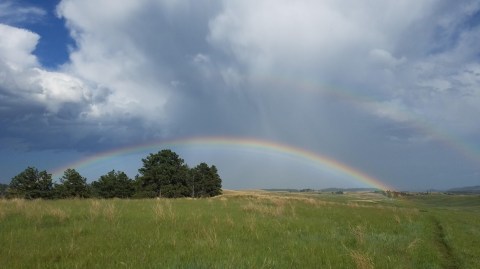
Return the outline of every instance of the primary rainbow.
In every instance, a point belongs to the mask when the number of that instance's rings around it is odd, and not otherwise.
[[[204,146],[220,146],[252,149],[289,156],[296,159],[313,163],[332,171],[342,173],[355,181],[363,183],[369,186],[384,190],[392,190],[394,189],[381,181],[357,169],[347,165],[329,157],[301,148],[266,140],[250,138],[220,137],[196,137],[194,138],[188,138],[164,141],[158,141],[130,146],[109,151],[102,152],[58,168],[53,171],[54,176],[59,175],[68,168],[74,168],[76,169],[100,162],[119,156],[131,153],[154,149],[157,150],[168,147],[183,146],[193,146],[197,145]]]

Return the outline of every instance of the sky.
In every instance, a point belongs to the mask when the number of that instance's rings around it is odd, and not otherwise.
[[[176,151],[191,167],[203,161],[217,166],[225,188],[306,188],[387,186],[401,190],[447,189],[454,187],[480,185],[480,56],[480,2],[476,0],[403,0],[341,0],[261,0],[124,0],[121,4],[113,0],[0,0],[0,182],[9,183],[11,178],[29,166],[50,172],[58,180],[66,167],[75,168],[91,182],[112,169],[124,171],[133,178],[142,164],[141,159],[166,147]]]

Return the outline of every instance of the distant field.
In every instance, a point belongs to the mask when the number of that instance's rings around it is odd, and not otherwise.
[[[480,196],[467,196],[433,195],[394,199],[371,193],[354,193],[341,195],[300,193],[292,194],[255,191],[247,192],[225,191],[224,195],[210,199],[90,200],[64,200],[50,201],[0,200],[0,268],[7,268],[480,268]]]

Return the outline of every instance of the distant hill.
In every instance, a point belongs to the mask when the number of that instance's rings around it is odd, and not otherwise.
[[[453,188],[446,191],[450,193],[467,194],[480,194],[480,185],[478,186],[469,186],[465,187]]]
[[[266,191],[281,192],[336,192],[340,191],[345,192],[367,192],[382,191],[376,188],[324,188],[326,189],[321,189],[317,190],[313,189],[262,189]]]
[[[319,191],[324,192],[335,192],[339,191],[348,192],[367,192],[382,191],[376,188],[326,188]]]
[[[298,189],[287,189],[277,188],[274,188],[270,189],[261,189],[265,191],[278,192],[300,192],[300,190]]]

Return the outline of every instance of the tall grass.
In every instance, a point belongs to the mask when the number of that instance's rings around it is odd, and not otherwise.
[[[361,196],[355,195],[338,197],[333,195],[295,195],[252,192],[227,192],[223,196],[209,199],[93,200],[68,200],[50,201],[0,200],[0,268],[167,268],[334,268],[442,268],[451,263],[451,259],[455,259],[455,263],[468,268],[480,267],[476,257],[480,256],[479,228],[478,213],[470,211],[450,210],[426,207],[424,203],[389,200],[369,194],[363,198],[369,202],[363,202]],[[443,226],[444,240],[453,251],[448,258],[440,245],[433,217]]]

